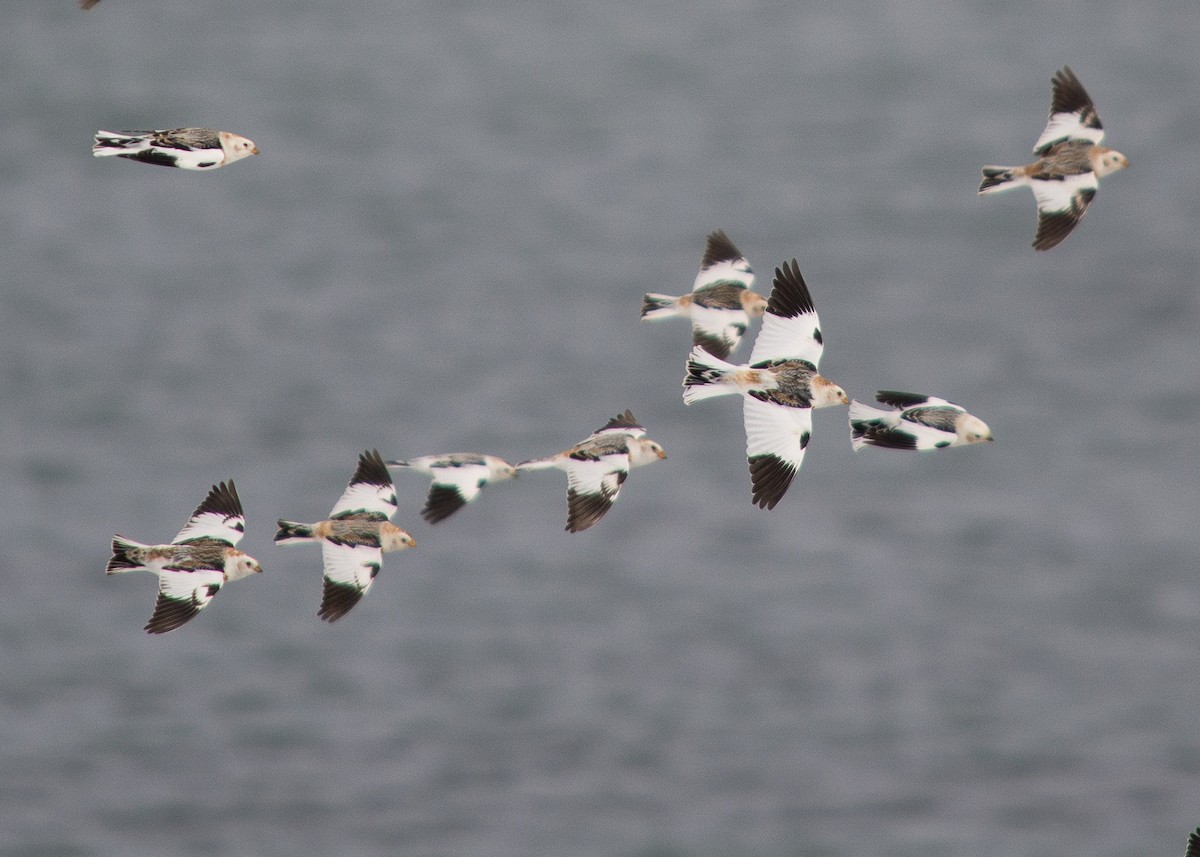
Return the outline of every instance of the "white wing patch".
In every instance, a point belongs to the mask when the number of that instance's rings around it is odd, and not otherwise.
[[[1034,147],[1033,151],[1038,154],[1042,154],[1054,144],[1068,139],[1077,140],[1086,140],[1094,144],[1099,144],[1104,136],[1104,130],[1088,126],[1082,123],[1079,112],[1063,112],[1051,115],[1049,121]]]
[[[382,563],[382,552],[380,548],[362,545],[356,546],[342,545],[324,541],[322,547],[324,570],[324,577],[333,583],[343,586],[349,586],[364,594],[370,587]]]
[[[819,318],[815,312],[805,313],[792,318],[786,318],[775,315],[768,311],[763,317],[762,326],[757,336],[750,358],[751,366],[761,362],[788,359],[802,359],[818,367],[824,346],[819,336]]]
[[[799,468],[804,458],[805,447],[812,428],[811,408],[791,408],[768,403],[746,396],[744,400],[744,420],[747,442],[747,457],[752,458],[764,455],[771,455]]]
[[[397,500],[394,486],[390,484],[385,486],[361,482],[350,484],[331,511],[331,517],[336,517],[348,512],[361,511],[382,516],[386,519],[390,519],[397,509]]]
[[[1088,204],[1087,198],[1096,191],[1098,184],[1094,171],[1065,177],[1061,180],[1045,180],[1035,179],[1030,182],[1036,200],[1038,212],[1048,214],[1055,214],[1077,210],[1081,217]]]

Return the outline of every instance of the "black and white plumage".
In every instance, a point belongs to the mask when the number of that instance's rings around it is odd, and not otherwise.
[[[92,150],[95,157],[115,156],[157,165],[200,171],[216,169],[260,152],[258,148],[250,139],[228,132],[199,128],[179,128],[166,130],[117,132],[100,131],[95,134]]]
[[[977,193],[984,195],[1027,185],[1034,192],[1038,215],[1038,226],[1033,246],[1036,250],[1047,250],[1058,245],[1068,236],[1084,215],[1097,190],[1099,178],[1129,166],[1128,158],[1120,152],[1100,145],[1104,132],[1092,100],[1070,68],[1065,66],[1052,77],[1052,102],[1049,121],[1033,148],[1039,160],[1020,167],[986,166],[982,168],[983,179]]]
[[[812,431],[811,409],[849,403],[844,390],[816,372],[824,347],[819,320],[795,259],[775,269],[773,289],[748,365],[735,365],[716,358],[700,347],[694,347],[688,361],[683,396],[686,405],[715,396],[741,394],[743,401],[748,461],[752,482],[752,501],[761,508],[772,509],[784,495],[802,462]]]
[[[322,602],[318,614],[321,619],[332,622],[342,617],[361,600],[370,588],[381,567],[383,553],[411,547],[415,544],[408,532],[389,522],[397,507],[395,488],[385,464],[377,450],[370,450],[360,454],[357,468],[346,489],[332,510],[328,519],[311,524],[279,520],[275,543],[282,544],[319,542],[322,548],[324,569]]]
[[[422,516],[430,525],[442,521],[476,498],[487,483],[509,480],[516,475],[516,468],[505,460],[496,456],[473,453],[453,453],[442,455],[431,455],[402,460],[390,460],[385,462],[388,467],[407,468],[432,476],[432,481]]]
[[[660,444],[645,437],[645,430],[628,409],[609,421],[586,439],[571,448],[553,455],[524,461],[516,465],[518,471],[558,468],[565,471],[568,479],[568,516],[566,530],[573,533],[582,531],[594,525],[605,515],[617,498],[621,487],[631,469],[667,457]]]
[[[154,611],[144,630],[152,634],[162,634],[180,627],[206,607],[225,583],[261,572],[259,562],[235,547],[244,534],[245,521],[241,503],[234,484],[232,480],[214,486],[170,544],[151,545],[138,543],[118,535],[112,539],[112,554],[105,573],[114,574],[136,571],[152,572],[158,576],[158,593]]]
[[[876,400],[896,410],[881,410],[856,401],[850,403],[849,412],[852,446],[856,451],[869,445],[884,448],[922,451],[994,440],[992,432],[984,422],[961,407],[942,398],[898,391],[883,390],[876,393]]]
[[[644,295],[641,313],[642,320],[653,321],[675,317],[689,318],[692,322],[693,334],[692,342],[723,360],[736,348],[748,327],[750,319],[761,317],[766,309],[767,299],[751,290],[755,277],[747,260],[723,231],[717,230],[708,235],[699,273],[695,279],[692,292],[679,297],[653,293]]]

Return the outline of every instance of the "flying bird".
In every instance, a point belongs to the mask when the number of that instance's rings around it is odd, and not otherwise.
[[[1052,77],[1053,90],[1049,121],[1033,148],[1038,160],[1020,167],[986,166],[982,168],[983,179],[977,193],[984,195],[1028,185],[1034,193],[1038,215],[1038,225],[1033,247],[1037,250],[1047,250],[1056,246],[1068,236],[1083,216],[1097,191],[1099,178],[1127,167],[1130,163],[1124,154],[1099,144],[1105,135],[1093,102],[1072,70],[1065,66]]]
[[[231,480],[214,485],[171,544],[149,545],[136,542],[117,535],[112,540],[112,556],[107,564],[106,575],[145,570],[158,575],[158,593],[154,611],[144,630],[152,634],[162,634],[180,627],[205,608],[224,584],[262,571],[259,562],[235,547],[244,534],[245,518],[234,484]]]
[[[763,296],[751,290],[755,277],[747,260],[722,230],[717,230],[708,235],[699,273],[695,279],[692,292],[678,297],[652,293],[644,295],[641,313],[642,320],[653,321],[674,317],[691,319],[693,330],[693,345],[699,345],[714,356],[724,359],[736,348],[747,329],[751,318],[762,317],[768,303]]]
[[[615,502],[630,469],[666,458],[666,453],[658,443],[645,437],[645,430],[628,409],[609,421],[585,440],[566,450],[547,457],[527,460],[516,465],[518,471],[558,468],[566,472],[568,481],[568,516],[566,530],[573,533],[585,530],[597,523]]]
[[[742,394],[748,461],[752,484],[752,502],[761,508],[773,509],[787,490],[803,460],[812,432],[811,409],[849,403],[844,390],[816,372],[824,345],[819,320],[795,259],[775,269],[773,289],[748,365],[735,365],[712,356],[702,346],[694,346],[689,357],[683,395],[686,405],[715,396]]]
[[[388,468],[409,468],[433,477],[422,516],[428,523],[435,524],[446,519],[476,497],[487,483],[509,480],[516,475],[516,468],[505,460],[495,456],[472,453],[452,453],[443,455],[428,455],[405,460],[391,460],[384,462]]]
[[[323,594],[318,616],[329,623],[339,619],[358,603],[370,588],[381,567],[382,554],[414,546],[412,536],[389,520],[397,507],[395,489],[387,469],[377,449],[360,454],[357,468],[346,489],[332,510],[328,519],[311,524],[279,520],[275,543],[282,544],[320,542],[323,555]]]
[[[198,128],[180,128],[167,130],[118,132],[99,131],[95,134],[92,150],[95,157],[115,156],[163,166],[202,171],[215,169],[259,152],[258,147],[249,139],[229,132]]]
[[[941,398],[897,391],[883,390],[877,392],[875,400],[896,410],[882,410],[851,400],[849,411],[852,446],[856,450],[869,446],[908,450],[930,450],[994,440],[991,431],[985,423],[958,405]]]

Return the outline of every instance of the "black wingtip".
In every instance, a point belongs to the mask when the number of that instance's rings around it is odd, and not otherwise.
[[[750,457],[748,461],[752,482],[752,501],[757,507],[772,510],[787,491],[797,471],[793,465],[774,455],[767,454]]]
[[[193,516],[211,513],[220,515],[227,518],[243,516],[242,505],[233,480],[231,479],[226,482],[221,482],[213,486],[207,496],[196,509]]]
[[[322,600],[317,616],[324,621],[331,623],[338,620],[351,610],[363,598],[363,591],[356,586],[343,584],[332,581],[327,578],[323,578],[323,589]]]
[[[782,266],[776,268],[771,295],[768,300],[768,313],[785,318],[791,318],[806,313],[815,312],[811,297],[805,282],[799,270],[797,261],[794,257],[790,263],[785,262]]]
[[[617,415],[609,420],[604,426],[597,430],[597,432],[619,429],[627,429],[631,430],[644,429],[634,416],[631,410],[627,408],[623,413]]]
[[[394,485],[386,465],[377,449],[363,451],[359,456],[358,465],[352,478],[350,484],[368,484],[383,487],[390,487]]]
[[[706,246],[701,265],[703,270],[722,262],[731,262],[743,258],[740,250],[736,247],[723,230],[715,230],[706,237]]]
[[[464,506],[466,502],[455,487],[432,485],[429,491],[426,503],[421,513],[423,519],[431,524],[436,524],[448,518]]]

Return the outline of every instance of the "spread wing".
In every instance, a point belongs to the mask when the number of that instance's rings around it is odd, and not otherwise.
[[[747,455],[752,481],[752,502],[761,508],[772,509],[784,495],[802,463],[811,435],[811,409],[786,407],[744,396],[744,420],[747,442]]]
[[[476,497],[488,479],[490,472],[486,464],[460,463],[454,465],[438,467],[432,470],[433,479],[422,515],[425,520],[432,524],[444,520]]]
[[[382,553],[381,548],[363,544],[349,544],[324,541],[322,545],[324,570],[322,600],[318,614],[321,619],[331,623],[340,618],[358,603],[370,588],[381,567]]]
[[[739,250],[722,230],[717,230],[707,235],[705,252],[702,258],[700,270],[694,282],[693,291],[697,290],[722,280],[731,280],[741,284],[748,288],[752,287],[755,278],[749,263]]]
[[[388,520],[397,509],[397,500],[393,482],[385,464],[377,450],[371,450],[360,454],[358,466],[345,491],[331,511],[331,518],[339,518],[359,514],[369,519]]]
[[[629,458],[626,452],[611,452],[605,454],[593,456],[582,453],[570,456],[566,470],[568,479],[568,520],[566,529],[571,532],[579,532],[592,526],[604,516],[617,498],[621,485],[628,474]]]
[[[785,359],[801,359],[817,367],[823,350],[823,341],[818,318],[806,285],[793,258],[791,263],[775,269],[775,277],[767,309],[750,358],[750,365]]]
[[[234,484],[231,480],[214,485],[204,500],[193,513],[184,527],[173,540],[173,544],[194,543],[205,540],[211,540],[234,546],[238,543],[244,534],[245,522],[241,504]]]
[[[1057,245],[1066,238],[1082,218],[1095,195],[1098,184],[1094,171],[1049,180],[1033,179],[1031,185],[1036,200],[1038,215],[1038,227],[1033,245],[1036,250],[1047,250]]]
[[[180,627],[192,618],[210,602],[224,582],[224,573],[213,568],[193,571],[165,571],[158,574],[159,587],[154,611],[144,630],[152,634],[162,634]]]
[[[1055,145],[1065,140],[1085,140],[1098,145],[1104,136],[1103,128],[1091,99],[1071,69],[1065,66],[1052,77],[1052,103],[1048,123],[1034,146],[1034,153],[1044,155]]]

